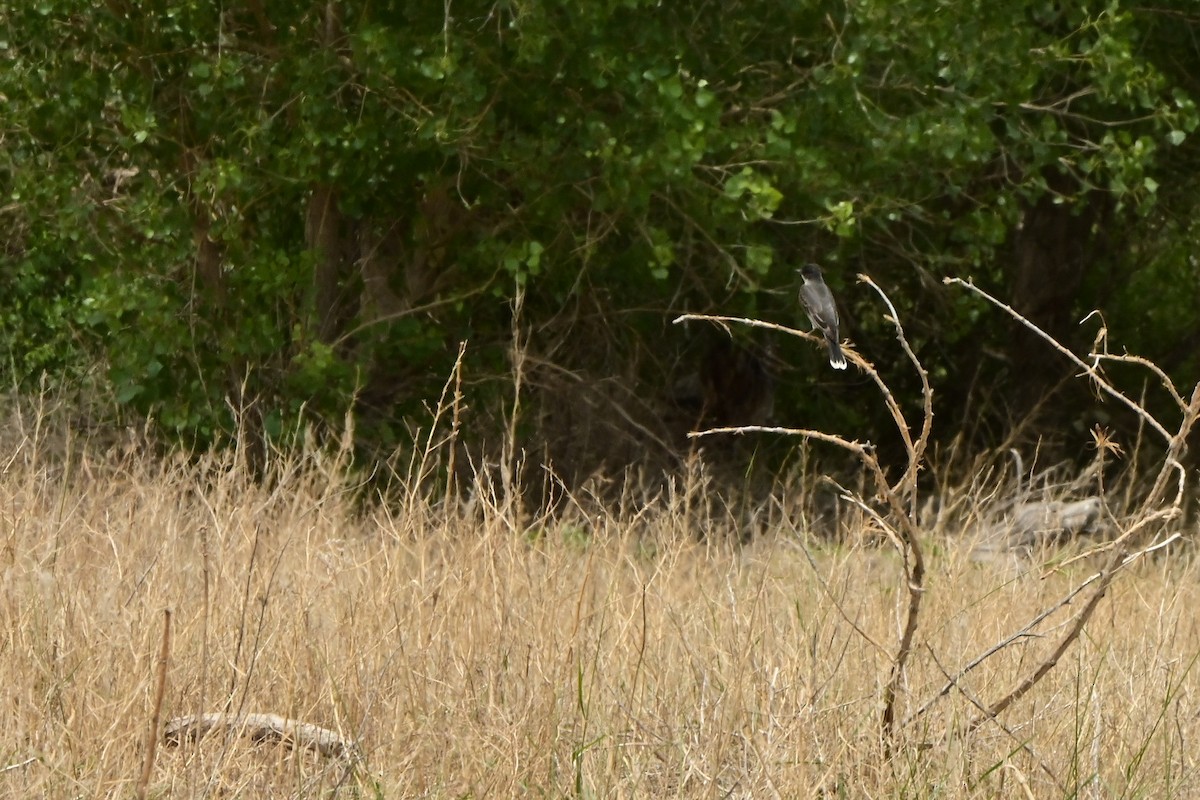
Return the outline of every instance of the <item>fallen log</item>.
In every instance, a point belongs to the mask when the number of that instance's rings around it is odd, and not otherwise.
[[[218,728],[232,731],[237,734],[249,736],[254,742],[275,742],[302,747],[326,757],[353,759],[360,754],[357,744],[334,731],[316,725],[271,714],[252,713],[244,714],[207,713],[180,717],[170,720],[164,728],[163,739],[167,745],[177,745],[186,740],[197,740]]]

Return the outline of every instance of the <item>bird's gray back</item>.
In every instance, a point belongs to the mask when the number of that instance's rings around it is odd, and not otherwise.
[[[815,323],[825,326],[836,327],[839,322],[836,305],[831,292],[825,284],[806,281],[800,290],[803,301]]]

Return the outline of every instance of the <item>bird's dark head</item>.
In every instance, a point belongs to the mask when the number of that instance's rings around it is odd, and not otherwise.
[[[810,263],[803,267],[800,271],[801,276],[806,280],[813,280],[820,281],[822,278],[822,274],[820,268],[816,264]]]

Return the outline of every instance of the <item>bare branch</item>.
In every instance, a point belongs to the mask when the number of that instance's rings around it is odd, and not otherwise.
[[[992,718],[993,723],[1034,760],[1043,772],[1059,789],[1061,793],[1065,793],[1066,789],[1054,772],[1036,752],[1024,737],[1020,736],[997,718]],[[956,678],[950,676],[938,659],[932,648],[928,648],[930,657],[938,669],[954,688],[975,707],[983,713],[987,710],[983,703],[964,687],[959,685]]]
[[[1076,617],[1073,625],[1062,638],[1049,657],[1028,676],[1005,696],[985,710],[984,714],[969,723],[967,727],[968,732],[974,731],[985,722],[997,716],[1028,693],[1058,662],[1061,657],[1079,636],[1084,626],[1092,615],[1117,574],[1117,567],[1124,554],[1118,554],[1114,559],[1114,567],[1097,574],[1098,585],[1084,607]]]
[[[1106,573],[1102,571],[1094,574],[1087,578],[1056,603],[1043,610],[1021,628],[986,650],[963,667],[939,689],[937,693],[901,723],[900,727],[906,727],[925,715],[941,698],[946,696],[968,674],[992,656],[1018,641],[1039,635],[1034,631],[1039,625],[1060,609],[1068,605],[1089,586],[1105,577]],[[1112,575],[1143,556],[1163,548],[1181,538],[1181,534],[1175,533],[1167,539],[1116,561],[1116,566],[1108,573]]]
[[[1156,375],[1181,412],[1186,412],[1188,406],[1170,379],[1163,370],[1151,361],[1141,356],[1129,355],[1116,355],[1103,352],[1092,352],[1087,356],[1095,362],[1106,361],[1135,364],[1146,368]]]
[[[907,453],[912,454],[915,450],[910,431],[897,401],[872,364],[862,357],[848,345],[843,345],[843,352],[846,358],[874,381],[884,400],[885,404],[895,423]],[[747,318],[725,316],[694,314],[685,314],[673,320],[674,324],[690,321],[705,321],[714,322],[723,326],[727,323],[734,323],[777,331],[813,342],[823,346],[825,340],[808,332],[773,323]],[[781,429],[772,432],[787,433]],[[724,431],[740,433],[740,430]]]
[[[897,424],[908,450],[909,466],[894,489],[908,495],[912,504],[911,513],[915,513],[917,474],[923,462],[924,454],[931,431],[933,417],[932,400],[932,392],[927,373],[908,342],[894,306],[887,295],[869,276],[859,273],[858,279],[875,290],[890,311],[889,321],[895,326],[898,342],[912,364],[922,383],[923,411],[922,429],[916,440],[912,440],[906,424],[899,414],[899,406],[892,402]],[[887,391],[881,380],[877,380],[878,384]],[[890,400],[890,392],[886,392]]]
[[[895,529],[886,524],[881,516],[859,501],[853,501],[878,520],[897,546],[903,556],[908,598],[905,622],[883,693],[883,711],[880,724],[885,750],[890,753],[894,730],[897,699],[907,662],[912,652],[924,592],[925,564],[915,520],[917,509],[916,486],[932,424],[932,393],[927,374],[907,341],[896,309],[882,289],[867,276],[859,274],[859,279],[873,288],[887,307],[901,347],[917,371],[923,386],[924,416],[921,432],[915,442],[899,404],[873,365],[851,350],[844,348],[845,355],[875,382],[902,438],[908,459],[907,469],[895,486],[889,482],[878,462],[873,446],[815,430],[760,426],[725,427],[689,433],[690,439],[719,434],[772,433],[826,442],[855,454],[872,476],[878,497],[884,501],[899,527]],[[711,321],[723,325],[734,323],[775,330],[802,338],[817,339],[809,334],[772,323],[743,318],[687,314],[675,319],[675,323],[691,320]]]
[[[1061,344],[1011,307],[974,285],[973,282],[954,277],[943,278],[943,283],[959,285],[976,294],[1001,309],[1074,363],[1102,390],[1123,404],[1141,418],[1151,427],[1170,445],[1173,437],[1149,412],[1111,385],[1097,368],[1086,363],[1073,352]]]
[[[817,342],[825,342],[822,337],[815,336],[807,332],[774,323],[748,318],[718,315],[694,314],[684,314],[674,319],[671,324],[678,324],[690,321],[705,321],[721,323],[734,323],[778,331],[783,333]]]

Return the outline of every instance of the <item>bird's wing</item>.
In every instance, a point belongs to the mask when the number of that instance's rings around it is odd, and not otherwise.
[[[820,284],[813,284],[805,283],[801,288],[801,298],[814,325],[823,330],[836,331],[839,324],[837,309],[831,293],[827,286]]]

